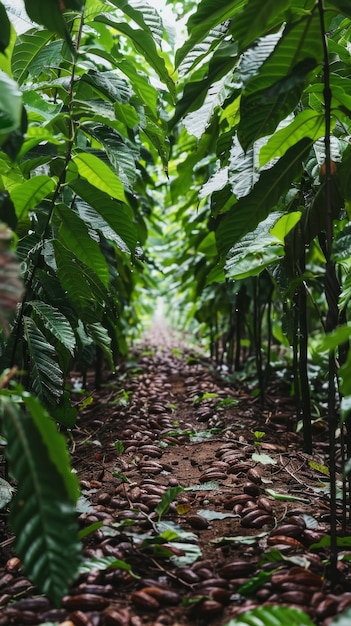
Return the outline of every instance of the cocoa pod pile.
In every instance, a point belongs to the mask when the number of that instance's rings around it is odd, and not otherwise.
[[[293,450],[282,445],[284,423],[280,416],[266,424],[266,416],[245,390],[236,389],[213,373],[201,357],[190,360],[161,351],[144,351],[132,365],[122,363],[116,377],[82,413],[74,433],[77,456],[73,460],[88,507],[77,514],[80,528],[85,529],[98,521],[99,527],[83,539],[83,559],[107,558],[125,563],[131,571],[111,565],[79,575],[63,599],[61,608],[56,608],[36,591],[23,573],[19,559],[10,553],[0,563],[0,626],[51,623],[69,626],[160,626],[208,624],[219,626],[257,606],[279,603],[304,609],[318,626],[328,626],[325,622],[351,605],[350,579],[348,561],[339,564],[344,586],[341,595],[331,593],[325,578],[324,564],[328,557],[327,551],[312,548],[327,533],[326,508],[319,507],[318,496],[311,500],[311,506],[302,502],[279,501],[267,493],[267,487],[287,494],[302,485],[284,470],[278,455],[294,455]],[[277,463],[266,465],[252,458],[255,448],[253,431],[269,431],[261,446]],[[160,514],[160,507],[170,488],[184,488],[166,503]],[[261,572],[265,573],[264,579],[249,592],[244,592]],[[129,401],[119,404],[115,399],[122,388]],[[83,446],[88,434],[102,445]],[[192,561],[189,557],[189,545],[199,549]],[[305,566],[296,565],[289,559],[299,557]],[[220,401],[229,399],[234,402],[224,409]],[[287,435],[287,445],[297,440]]]

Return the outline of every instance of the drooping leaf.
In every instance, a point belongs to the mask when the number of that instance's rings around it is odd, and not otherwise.
[[[162,517],[168,510],[170,505],[174,500],[179,493],[185,489],[179,485],[175,487],[171,487],[165,491],[161,498],[160,502],[155,509],[158,516],[158,520],[160,521]]]
[[[85,153],[81,153],[74,156],[73,159],[78,169],[79,174],[97,188],[115,199],[126,203],[126,199],[122,182],[106,164],[93,154]]]
[[[28,349],[28,353],[30,369],[30,378],[33,391],[39,399],[48,405],[56,403],[62,394],[63,390],[63,375],[61,370],[57,363],[56,352],[44,335],[35,324],[31,318],[24,316],[23,323],[23,330]]]
[[[105,258],[100,249],[98,242],[92,238],[85,223],[76,212],[63,203],[58,203],[55,208],[56,214],[58,215],[60,224],[59,231],[59,239],[67,249],[72,251],[79,260],[94,271],[106,288],[109,282],[109,270]]]
[[[71,41],[66,22],[63,15],[63,10],[70,8],[79,11],[83,6],[85,0],[47,0],[43,2],[40,0],[24,0],[26,11],[31,20],[46,27],[50,31],[56,33],[67,41],[71,45]]]
[[[54,240],[53,245],[57,267],[57,275],[63,290],[67,293],[67,297],[75,311],[76,311],[81,319],[88,323],[93,323],[100,319],[102,315],[102,310],[106,295],[103,290],[103,285],[99,286],[90,269],[79,264],[71,251],[67,250],[58,240]],[[92,287],[96,287],[96,290]]]
[[[107,330],[99,323],[87,324],[86,327],[87,334],[91,337],[95,345],[100,347],[107,359],[109,364],[110,368],[113,369],[113,363],[111,347],[111,339],[108,334]]]
[[[290,0],[267,0],[264,4],[258,0],[250,0],[244,6],[240,12],[230,24],[230,30],[235,38],[239,43],[239,48],[241,52],[254,42],[279,26],[285,21],[285,14],[291,6]]]
[[[22,95],[16,83],[4,72],[0,69],[0,145],[4,143],[10,133],[18,129],[21,125],[22,109]]]
[[[4,53],[5,49],[6,49],[10,42],[11,30],[11,25],[9,20],[7,14],[6,10],[2,2],[0,2],[0,53]]]
[[[314,11],[293,23],[287,25],[273,52],[260,68],[260,72],[247,83],[240,104],[241,116],[238,131],[238,139],[245,150],[251,146],[258,138],[273,133],[280,121],[287,117],[296,106],[299,100],[308,75],[322,59],[322,52],[318,11]]]
[[[51,32],[43,30],[32,29],[28,32],[20,36],[14,48],[12,59],[12,69],[13,75],[20,85],[22,84],[28,75],[31,65],[35,60],[47,43],[51,40],[53,36]]]
[[[103,14],[96,17],[96,20],[105,24],[115,29],[125,35],[132,43],[135,47],[136,51],[141,54],[144,58],[156,72],[167,88],[173,100],[175,100],[175,88],[174,83],[168,72],[163,58],[158,53],[153,36],[148,31],[140,29],[133,29],[130,24],[121,22],[122,21],[117,22],[113,20],[105,14]]]
[[[71,188],[89,205],[93,208],[94,212],[89,215],[85,207],[78,205],[78,209],[81,214],[83,219],[87,219],[92,225],[96,224],[96,228],[102,231],[107,238],[115,241],[120,249],[126,251],[134,252],[137,242],[137,234],[132,211],[129,207],[110,198],[107,194],[93,186],[88,182],[76,179],[69,183]],[[107,224],[113,232],[110,235],[104,230]],[[120,237],[127,246],[127,250],[116,237]],[[103,223],[99,219],[99,217],[103,219]]]
[[[72,327],[66,317],[56,308],[44,302],[37,300],[35,301],[30,301],[27,303],[36,313],[44,325],[57,340],[73,355],[76,344],[76,339]]]
[[[11,199],[16,209],[16,213],[19,220],[24,220],[27,216],[29,211],[37,207],[43,199],[52,193],[55,187],[55,183],[53,179],[46,175],[38,175],[14,187],[10,192]]]
[[[262,172],[259,179],[249,195],[241,198],[222,218],[216,232],[217,245],[221,254],[225,254],[242,236],[256,228],[260,221],[264,220],[273,209],[277,210],[280,197],[288,188],[290,184],[302,170],[302,160],[307,154],[312,142],[308,139],[304,139],[288,150],[286,154],[270,169]]]
[[[305,137],[309,137],[313,141],[325,136],[325,118],[324,114],[310,109],[305,109],[297,115],[291,123],[280,130],[276,131],[263,146],[260,151],[259,160],[261,167],[274,158],[283,156],[288,149]]]
[[[11,473],[18,483],[17,493],[11,506],[10,522],[16,535],[15,547],[27,574],[34,584],[58,606],[72,579],[77,573],[80,556],[80,547],[74,502],[67,490],[65,480],[50,456],[50,451],[58,457],[65,446],[63,438],[56,430],[46,431],[49,418],[39,428],[32,415],[23,412],[9,399],[2,399],[3,422],[7,439],[6,454]]]

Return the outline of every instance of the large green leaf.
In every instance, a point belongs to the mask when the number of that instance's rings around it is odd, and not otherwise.
[[[35,312],[46,328],[73,356],[76,345],[76,342],[74,333],[70,324],[66,317],[56,308],[44,302],[38,300],[34,301],[30,301],[27,303]]]
[[[79,153],[72,158],[78,169],[79,174],[98,189],[106,193],[113,198],[126,203],[126,199],[122,182],[110,168],[97,157],[95,155],[86,153]]]
[[[263,3],[259,0],[249,0],[245,5],[237,16],[232,21],[230,25],[230,30],[236,40],[239,44],[239,51],[241,52],[261,37],[280,26],[285,20],[285,14],[291,7],[291,0],[267,0]]]
[[[12,59],[12,69],[13,75],[20,85],[22,84],[28,75],[31,65],[35,60],[47,43],[51,40],[53,36],[51,32],[42,30],[33,29],[20,36],[14,48]]]
[[[93,323],[100,319],[102,315],[103,306],[106,299],[106,292],[101,284],[95,276],[91,269],[79,263],[72,251],[68,250],[57,239],[52,242],[54,250],[57,267],[57,275],[63,289],[66,293],[71,306],[81,319],[88,323]]]
[[[213,92],[214,86],[222,81],[227,88],[226,92],[230,90],[230,82],[229,73],[236,64],[238,57],[237,43],[223,41],[214,54],[208,65],[203,68],[194,74],[191,81],[185,84],[184,91],[181,99],[177,102],[175,114],[170,124],[171,128],[185,113],[194,111],[194,117],[198,116],[198,110]]]
[[[289,149],[286,153],[271,169],[263,171],[250,194],[239,199],[229,211],[222,217],[216,232],[217,245],[221,254],[226,254],[231,247],[247,233],[254,230],[261,221],[265,219],[271,211],[278,208],[279,199],[288,188],[290,184],[302,171],[302,159],[307,155],[312,143],[309,139],[305,139]]]
[[[57,354],[44,335],[39,329],[31,318],[24,316],[23,321],[23,332],[27,345],[30,370],[30,376],[32,388],[37,397],[47,405],[56,403],[63,393],[63,375],[57,363]]]
[[[98,242],[90,236],[94,235],[94,231],[90,231],[85,223],[76,212],[63,203],[58,203],[55,208],[56,214],[59,219],[60,224],[59,231],[59,238],[61,242],[68,249],[82,262],[93,270],[106,288],[109,283],[109,270],[105,259],[101,251]]]
[[[40,591],[45,594],[58,606],[79,568],[80,548],[75,510],[77,486],[67,463],[68,458],[63,437],[58,433],[50,419],[35,399],[24,396],[25,403],[31,414],[21,411],[18,406],[8,398],[1,400],[4,432],[8,442],[5,450],[11,473],[18,483],[17,493],[11,507],[10,522],[16,535],[15,547],[27,574]]]
[[[86,331],[88,335],[93,341],[95,346],[99,346],[105,355],[108,361],[110,367],[113,369],[113,364],[111,346],[111,339],[108,334],[107,330],[99,323],[92,324],[86,324]]]
[[[260,151],[259,158],[259,162],[261,167],[274,158],[282,156],[286,151],[296,143],[305,137],[310,138],[313,142],[325,135],[325,114],[309,109],[305,109],[298,114],[290,124],[275,132],[263,146]]]
[[[47,175],[38,175],[14,187],[13,188],[10,193],[11,199],[16,209],[16,213],[19,220],[24,220],[27,216],[29,211],[37,207],[43,199],[52,193],[55,187],[55,181]]]
[[[45,3],[40,0],[24,0],[27,13],[31,20],[46,27],[49,31],[56,33],[67,41],[71,46],[71,41],[69,33],[63,14],[63,10],[70,8],[78,11],[81,10],[84,4],[85,0],[45,0]]]
[[[269,232],[279,218],[281,214],[273,213],[260,223],[254,231],[244,236],[230,251],[224,269],[227,276],[236,280],[258,275],[267,267],[278,262],[284,255],[284,245],[280,240]]]
[[[156,72],[161,80],[166,86],[173,100],[175,100],[175,86],[173,81],[169,74],[163,57],[159,55],[152,35],[147,31],[139,29],[133,29],[129,24],[121,22],[116,22],[105,14],[100,15],[95,20],[106,24],[127,36],[134,46],[137,52],[141,54],[150,65]]]
[[[137,242],[137,234],[136,227],[133,220],[133,213],[130,208],[112,199],[105,193],[97,189],[87,182],[79,179],[75,179],[69,183],[74,192],[80,196],[83,200],[93,208],[95,212],[87,220],[93,225],[96,212],[104,221],[98,220],[95,227],[104,233],[107,238],[116,242],[121,249],[127,251],[134,252]],[[112,229],[112,233],[102,231],[107,225]],[[120,242],[119,237],[125,242],[127,249]],[[83,208],[78,205],[78,209],[80,212]],[[87,217],[86,212],[83,216]],[[114,237],[113,233],[117,234]]]
[[[160,45],[162,41],[163,33],[163,26],[162,21],[158,13],[154,7],[148,3],[141,0],[111,0],[112,3],[126,15],[134,20],[134,22],[144,30],[150,33],[155,41]]]
[[[313,626],[313,623],[308,615],[304,611],[297,609],[284,606],[272,605],[273,606],[260,607],[250,610],[238,617],[230,620],[223,626],[284,626],[289,624],[289,626]]]
[[[262,66],[258,75],[253,77],[247,84],[241,99],[240,109],[241,115],[238,131],[239,140],[245,150],[258,138],[273,133],[280,121],[284,119],[298,104],[308,74],[322,61],[323,55],[321,41],[319,17],[316,10],[302,17],[294,23],[287,23],[283,34],[272,53]]]
[[[215,2],[212,0],[203,0],[199,4],[195,13],[189,19],[187,24],[189,35],[190,35],[181,48],[177,51],[176,58],[176,66],[179,66],[194,46],[201,42],[208,33],[220,24],[230,19],[235,19],[239,12],[246,3],[245,0],[233,0],[229,3],[228,0],[218,0]]]
[[[99,141],[104,148],[111,164],[114,170],[121,180],[125,187],[132,191],[131,186],[135,180],[137,175],[136,166],[136,160],[139,155],[136,147],[132,143],[125,139],[118,133],[102,124],[86,123],[83,130]]]
[[[6,140],[9,134],[20,127],[22,114],[22,94],[19,89],[17,84],[4,72],[0,69],[0,145]]]
[[[7,14],[6,10],[2,2],[0,2],[0,53],[4,53],[5,49],[6,49],[10,42],[11,30],[11,25],[9,20]]]

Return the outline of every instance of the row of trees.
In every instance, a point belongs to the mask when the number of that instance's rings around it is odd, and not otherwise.
[[[2,324],[1,347],[1,425],[12,475],[18,480],[18,493],[11,506],[12,523],[17,536],[17,550],[34,582],[58,603],[80,559],[74,511],[79,489],[70,471],[64,439],[57,431],[54,422],[71,429],[76,418],[65,381],[74,361],[89,368],[97,345],[112,366],[118,356],[127,352],[129,327],[134,326],[144,293],[160,284],[157,274],[161,261],[167,293],[173,290],[184,321],[195,323],[209,338],[213,355],[239,370],[243,345],[250,345],[255,358],[262,398],[274,342],[291,351],[298,416],[303,421],[305,450],[312,451],[308,357],[315,354],[328,380],[328,406],[331,454],[331,508],[336,509],[334,449],[339,418],[339,391],[342,395],[341,416],[347,428],[351,394],[348,313],[350,294],[350,211],[351,9],[344,0],[248,1],[206,0],[182,3],[189,16],[185,40],[174,56],[175,32],[165,27],[156,9],[142,0],[49,0],[26,0],[27,14],[37,25],[18,37],[0,2],[0,202],[1,242],[0,291]],[[333,526],[333,553],[336,560],[336,534]]]

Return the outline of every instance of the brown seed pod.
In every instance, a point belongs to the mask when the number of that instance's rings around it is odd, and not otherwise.
[[[176,571],[177,577],[186,582],[192,584],[199,582],[200,579],[196,572],[191,569],[187,567],[178,567]]]
[[[309,593],[304,592],[300,591],[288,591],[280,594],[279,595],[280,602],[290,604],[302,605],[309,606],[310,597]]]
[[[213,600],[205,600],[197,604],[195,608],[196,614],[200,614],[208,619],[211,616],[222,612],[223,608],[223,604],[217,601]]]
[[[292,537],[281,535],[276,535],[267,538],[267,543],[268,545],[277,547],[277,545],[284,545],[288,546],[292,549],[298,550],[303,548],[304,547],[302,543],[296,539]]]
[[[244,493],[246,493],[252,496],[258,496],[260,493],[260,489],[257,483],[251,482],[246,482],[244,485],[243,489]]]
[[[272,502],[266,497],[262,495],[260,495],[257,500],[257,503],[259,507],[265,510],[269,513],[272,513],[273,509],[272,506]]]
[[[9,559],[8,560],[5,565],[5,570],[9,572],[16,572],[20,569],[21,565],[21,562],[19,558],[17,557],[13,557]]]
[[[287,524],[282,524],[280,525],[276,528],[271,531],[270,535],[271,537],[277,535],[291,536],[292,537],[297,538],[301,537],[303,533],[303,529],[299,526],[295,524],[285,523]]]
[[[191,514],[186,516],[187,521],[193,529],[198,530],[202,530],[207,529],[209,525],[209,521],[204,517],[200,515],[196,514]]]
[[[109,609],[104,612],[104,618],[107,626],[129,626],[130,622],[130,614],[127,609],[123,609],[117,610]]]
[[[71,611],[78,610],[102,610],[108,606],[110,602],[108,599],[100,595],[85,593],[72,596],[72,595],[65,596],[62,601],[62,606],[67,609]]]
[[[257,468],[250,468],[247,473],[247,476],[249,480],[255,483],[259,484],[262,482],[262,478],[260,473]]]
[[[239,577],[251,574],[255,570],[256,566],[253,562],[239,561],[239,560],[228,563],[219,569],[218,572],[221,577],[225,579],[233,579]]]
[[[227,477],[225,473],[220,471],[213,470],[213,471],[206,474],[204,472],[199,478],[199,483],[201,484],[205,483],[209,481],[226,480]]]
[[[79,610],[77,610],[70,614],[70,618],[75,626],[94,626],[94,622],[89,615]]]
[[[256,507],[251,510],[247,512],[245,512],[245,508],[242,514],[243,516],[241,520],[241,525],[245,527],[250,527],[252,522],[258,517],[265,515],[267,516],[268,514],[267,512],[263,510]]]
[[[159,609],[160,605],[159,601],[151,595],[142,591],[134,591],[131,595],[131,599],[134,604],[144,609],[153,611]]]

